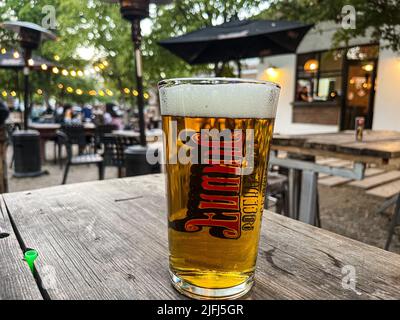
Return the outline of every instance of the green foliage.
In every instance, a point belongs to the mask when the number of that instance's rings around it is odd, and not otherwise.
[[[365,36],[367,32],[372,31],[372,37],[379,41],[380,39],[386,42],[385,46],[390,48],[395,51],[400,51],[400,4],[399,0],[319,0],[274,0],[269,9],[259,15],[262,18],[266,18],[296,20],[311,23],[315,23],[325,21],[330,21],[341,22],[342,18],[342,8],[346,5],[352,5],[356,11],[356,29],[339,29],[334,38],[335,42],[346,41],[352,37]]]

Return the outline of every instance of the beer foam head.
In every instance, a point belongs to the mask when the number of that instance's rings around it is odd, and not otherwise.
[[[280,88],[277,84],[269,82],[237,79],[221,78],[211,78],[205,79],[199,78],[197,79],[176,79],[166,80],[159,83],[160,102],[162,115],[190,117],[214,117],[237,118],[251,118],[270,119],[275,117]]]

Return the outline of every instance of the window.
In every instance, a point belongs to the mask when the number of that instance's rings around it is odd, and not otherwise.
[[[375,45],[363,45],[341,49],[326,51],[301,54],[297,56],[297,65],[296,67],[297,77],[295,101],[300,102],[337,101],[343,94],[343,90],[342,86],[343,80],[343,71],[345,64],[345,59],[348,65],[352,61],[362,61],[366,63],[377,58],[379,53],[379,46]]]
[[[295,101],[300,102],[333,101],[339,98],[342,94],[342,70],[344,50],[334,50],[332,51],[310,53],[298,55],[297,64],[297,75],[296,94]]]

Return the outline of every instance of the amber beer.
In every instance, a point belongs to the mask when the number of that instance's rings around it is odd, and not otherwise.
[[[234,298],[242,296],[251,288],[253,282],[264,201],[269,149],[272,135],[279,89],[277,85],[271,83],[233,79],[174,79],[161,82],[159,86],[165,145],[164,153],[166,158],[165,170],[167,177],[166,185],[168,202],[168,224],[170,259],[170,272],[173,285],[182,293],[195,298]]]

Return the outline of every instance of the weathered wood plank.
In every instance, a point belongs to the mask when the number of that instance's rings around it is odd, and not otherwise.
[[[368,189],[393,181],[397,179],[400,179],[400,171],[390,171],[385,173],[372,176],[364,179],[360,181],[356,181],[349,183],[349,185],[363,189]]]
[[[322,151],[336,153],[334,152],[350,155],[359,156],[376,157],[384,159],[399,158],[400,156],[400,132],[392,131],[377,131],[365,130],[363,142],[356,142],[354,131],[350,131],[334,133],[320,134],[283,136],[279,135],[274,136],[273,144],[275,149],[279,149],[279,147],[294,147],[306,149],[313,149]],[[323,152],[319,155],[324,155]],[[330,154],[324,154],[327,156]]]
[[[329,157],[335,157],[346,160],[370,164],[374,164],[378,166],[388,168],[392,168],[392,167],[396,169],[400,167],[400,161],[396,163],[397,158],[388,160],[378,157],[358,155],[346,153],[340,153],[336,151],[330,151],[319,149],[305,148],[289,146],[277,145],[272,145],[270,149],[277,151],[284,151],[290,153],[296,153],[304,155],[314,156]]]
[[[377,168],[367,168],[365,171],[365,177],[368,177],[380,174],[384,172],[384,170]]]
[[[23,260],[23,253],[15,235],[2,199],[0,197],[0,300],[29,300],[27,299],[41,300],[42,298],[34,278],[27,264]]]
[[[398,180],[393,182],[371,189],[367,191],[367,194],[376,196],[384,198],[390,198],[394,196],[395,195],[400,193],[400,180]]]
[[[352,179],[342,177],[334,176],[330,176],[332,177],[322,179],[317,182],[321,185],[332,187],[342,185],[350,181],[352,181]]]
[[[132,178],[78,184],[4,195],[5,200],[20,233],[27,245],[38,250],[41,255],[37,262],[38,273],[42,276],[52,270],[52,285],[46,287],[51,299],[172,299],[183,298],[170,286],[167,269],[168,265],[167,233],[163,175],[153,175]],[[256,285],[246,298],[253,299],[360,299],[400,298],[400,256],[331,233],[272,213],[267,212],[264,216],[257,268]],[[356,288],[362,295],[342,287],[342,268],[346,265],[354,266],[357,277]]]

